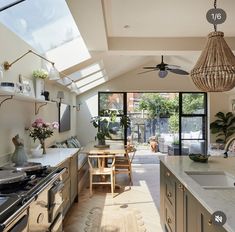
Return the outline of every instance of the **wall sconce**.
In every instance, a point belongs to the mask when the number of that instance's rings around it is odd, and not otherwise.
[[[61,73],[64,77],[61,78],[61,81],[63,85],[69,87],[67,86],[71,86],[70,89],[72,93],[76,93],[78,89],[76,82],[71,78],[70,77],[66,75],[61,72]]]
[[[76,83],[72,80],[71,87],[71,92],[76,93],[77,91],[77,87]]]
[[[74,109],[75,107],[77,111],[81,111],[80,110],[81,103],[80,103],[77,105],[73,106]]]
[[[10,63],[7,61],[5,61],[3,65],[4,69],[5,70],[9,70],[12,65],[17,62],[25,56],[30,53],[31,53],[50,63],[51,63],[52,66],[49,72],[48,77],[49,75],[49,80],[56,80],[60,79],[60,75],[58,71],[54,66],[55,63],[51,61],[37,53],[31,50],[27,50],[29,51],[25,53],[21,56],[12,62]]]
[[[64,92],[62,91],[58,91],[57,94],[57,98],[59,99],[59,103],[63,102],[62,101],[63,98],[64,100]]]

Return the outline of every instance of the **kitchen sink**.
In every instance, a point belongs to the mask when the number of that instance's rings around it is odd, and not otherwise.
[[[208,171],[204,172],[198,171],[186,171],[185,173],[188,175],[201,186],[205,189],[235,189],[235,177],[232,175],[226,172],[220,171]]]

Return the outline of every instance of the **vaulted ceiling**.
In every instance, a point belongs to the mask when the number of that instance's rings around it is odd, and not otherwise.
[[[207,22],[206,17],[206,12],[213,7],[213,1],[205,0],[179,0],[177,1],[167,0],[87,0],[66,0],[72,14],[83,38],[91,54],[91,59],[65,70],[65,73],[69,74],[75,71],[93,63],[102,60],[107,74],[107,79],[112,79],[130,70],[135,69],[142,71],[141,68],[147,64],[155,65],[160,62],[160,56],[165,54],[165,61],[168,63],[179,65],[189,72],[192,69],[199,55],[205,44],[207,35],[214,30],[212,25]],[[235,51],[235,29],[234,25],[235,19],[235,0],[217,1],[217,7],[225,10],[227,14],[227,18],[224,24],[218,26],[218,30],[225,32],[225,37],[230,47]]]

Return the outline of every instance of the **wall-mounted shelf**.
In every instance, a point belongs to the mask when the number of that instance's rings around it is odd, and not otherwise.
[[[55,103],[51,101],[47,101],[40,99],[39,99],[29,96],[21,94],[16,93],[14,92],[2,90],[0,89],[0,106],[1,108],[2,104],[8,100],[17,100],[27,102],[31,102],[35,103],[35,114],[36,116],[39,112],[40,108],[48,104]]]

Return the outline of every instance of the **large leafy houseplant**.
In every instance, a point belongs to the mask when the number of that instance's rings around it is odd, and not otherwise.
[[[221,112],[219,112],[214,116],[218,118],[213,122],[210,125],[211,133],[213,134],[217,134],[216,137],[217,137],[216,142],[226,144],[226,141],[227,143],[229,137],[235,133],[235,127],[234,125],[235,121],[235,117],[232,112],[225,113]]]
[[[107,138],[112,139],[112,138],[111,134],[115,134],[115,133],[110,126],[110,124],[116,122],[117,112],[113,110],[106,110],[106,111],[102,113],[102,116],[98,116],[92,117],[91,123],[92,123],[94,127],[98,129],[97,133],[95,137],[98,141],[98,145],[105,145],[105,139]],[[120,119],[120,125],[122,128],[124,127],[128,128],[130,125],[130,120],[128,116],[124,115],[122,115]],[[107,117],[102,117],[105,116]]]

